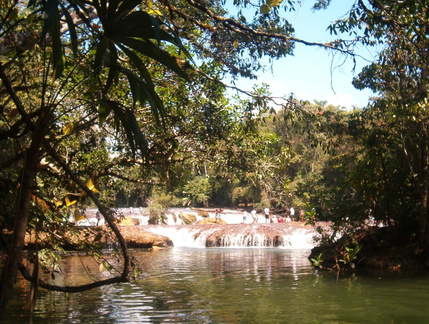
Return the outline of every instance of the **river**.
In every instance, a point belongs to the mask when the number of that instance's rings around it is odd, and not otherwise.
[[[132,253],[144,271],[131,283],[103,287],[75,295],[41,290],[33,323],[234,323],[429,323],[429,278],[427,274],[409,275],[375,272],[357,272],[337,277],[334,273],[315,271],[308,260],[309,249],[276,248],[207,248],[176,247],[164,249],[136,250]],[[96,264],[85,271],[77,270],[82,257],[74,256],[66,259],[63,276],[58,276],[55,280],[69,284],[85,281],[87,271],[96,273],[100,270]],[[24,282],[19,281],[17,294],[8,307],[5,323],[25,323],[25,305],[24,292],[29,288]]]

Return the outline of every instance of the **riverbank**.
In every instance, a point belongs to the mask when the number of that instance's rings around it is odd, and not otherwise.
[[[409,228],[392,225],[383,227],[374,226],[370,226],[357,230],[349,232],[334,242],[325,242],[313,249],[309,258],[319,260],[321,268],[340,269],[348,269],[352,268],[369,269],[381,269],[391,271],[427,271],[429,268],[429,258],[423,249],[419,248],[413,230]]]

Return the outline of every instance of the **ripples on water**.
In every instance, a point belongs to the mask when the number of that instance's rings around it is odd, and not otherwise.
[[[357,274],[337,279],[335,275],[315,273],[307,259],[308,250],[264,249],[209,249],[172,248],[166,249],[134,252],[139,261],[144,272],[138,280],[131,283],[105,287],[78,294],[68,294],[42,291],[33,323],[367,323],[429,323],[429,285],[427,276],[411,277],[388,277],[378,274]],[[19,296],[10,305],[6,323],[23,323],[23,296]],[[77,271],[70,266],[69,271]]]

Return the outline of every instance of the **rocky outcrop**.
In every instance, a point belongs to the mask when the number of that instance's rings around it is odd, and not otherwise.
[[[217,218],[219,219],[213,218],[208,217],[198,222],[197,225],[214,224],[227,224],[224,220]]]
[[[195,214],[193,213],[181,213],[180,212],[179,217],[185,225],[194,224],[197,220],[197,218]]]
[[[213,247],[232,246],[236,244],[240,246],[269,246],[276,247],[285,245],[284,239],[285,235],[292,235],[292,232],[299,228],[305,228],[297,224],[292,225],[288,224],[230,224],[228,225],[221,225],[213,226],[211,231],[207,234],[205,240],[206,242],[205,247]],[[208,231],[202,228],[205,233]],[[230,242],[227,240],[232,240],[235,242]]]
[[[120,229],[123,236],[129,248],[150,248],[155,246],[158,247],[168,247],[173,246],[172,240],[167,237],[157,234],[152,233],[145,230],[140,227],[132,226],[121,226]]]
[[[91,244],[100,246],[101,248],[113,245],[117,243],[117,239],[109,229],[103,225],[99,227],[88,227],[76,228],[78,233],[75,233],[63,236],[61,242],[62,247],[66,250],[80,250],[86,246]],[[141,226],[125,226],[121,225],[119,228],[129,248],[141,248],[164,247],[169,247],[174,245],[170,238],[144,230]],[[45,246],[51,246],[49,234],[45,233],[38,233],[38,239],[37,244],[39,250]],[[27,234],[26,237],[25,244],[26,248],[34,248],[36,241],[34,233],[32,234]]]
[[[140,225],[140,221],[138,219],[130,217],[124,217],[120,219],[118,225],[123,226],[129,226],[136,225]]]

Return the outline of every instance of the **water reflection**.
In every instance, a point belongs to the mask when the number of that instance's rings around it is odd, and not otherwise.
[[[429,281],[426,275],[418,277],[388,277],[378,274],[358,274],[337,279],[335,274],[321,274],[314,271],[307,259],[308,250],[265,249],[173,248],[149,251],[138,251],[134,253],[144,271],[138,280],[131,283],[105,287],[78,294],[67,294],[43,291],[38,304],[34,323],[365,323],[421,323],[429,321]],[[15,302],[10,305],[6,323],[21,323],[25,301],[22,296],[17,296]],[[83,273],[76,267],[80,260],[72,259],[66,261],[68,269],[83,280]],[[69,280],[70,276],[65,276],[62,280]],[[98,272],[97,268],[91,269],[93,273]]]

